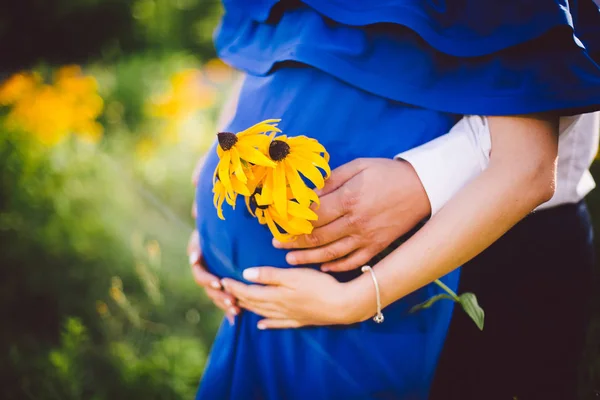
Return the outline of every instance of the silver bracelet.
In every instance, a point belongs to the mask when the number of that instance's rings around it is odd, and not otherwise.
[[[380,292],[378,282],[375,274],[373,270],[370,266],[366,265],[361,268],[362,273],[370,272],[375,287],[376,295],[377,309],[377,313],[373,319],[377,323],[381,323],[385,320],[381,310],[382,309],[381,304]]]

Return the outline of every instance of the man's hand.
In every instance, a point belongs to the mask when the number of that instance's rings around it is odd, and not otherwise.
[[[430,204],[426,193],[417,174],[409,162],[378,158],[365,158],[352,161],[335,169],[320,194],[321,204],[317,212],[319,219],[314,223],[315,228],[312,234],[298,237],[295,241],[283,243],[273,241],[275,247],[285,249],[303,249],[289,252],[286,257],[287,262],[294,265],[316,263],[323,263],[322,270],[340,272],[354,269],[363,265],[398,238],[406,233],[430,214]]]

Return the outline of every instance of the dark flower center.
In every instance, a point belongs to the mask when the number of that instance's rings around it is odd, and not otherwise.
[[[287,143],[280,140],[273,140],[269,147],[269,155],[272,160],[276,161],[280,161],[284,159],[290,152],[290,147]]]
[[[217,135],[219,144],[224,151],[228,151],[229,150],[236,144],[238,140],[237,136],[233,133],[229,132],[219,132]]]

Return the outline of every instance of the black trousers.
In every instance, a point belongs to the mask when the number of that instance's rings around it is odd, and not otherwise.
[[[485,311],[485,327],[481,333],[460,307],[456,307],[446,342],[435,377],[430,399],[435,400],[554,400],[577,400],[577,369],[584,345],[594,261],[592,224],[584,202],[537,212],[527,217],[482,254],[463,267],[459,292],[474,292]]]

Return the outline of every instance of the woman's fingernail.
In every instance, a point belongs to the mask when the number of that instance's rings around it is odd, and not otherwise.
[[[221,285],[219,281],[212,281],[210,284],[212,288],[217,289],[221,289]]]
[[[259,322],[257,325],[257,328],[260,330],[265,330],[266,328],[267,327],[263,324]]]
[[[288,253],[286,256],[286,261],[290,264],[295,265],[297,260],[296,261],[296,256],[292,253]]]
[[[221,280],[220,282],[223,288],[227,290],[227,282],[225,280]]]
[[[195,264],[198,260],[199,256],[198,252],[197,252],[193,251],[195,252],[190,253],[189,258],[189,264],[191,265]]]
[[[322,267],[321,270],[323,272],[329,272],[330,270],[330,269],[326,267]]]
[[[236,314],[237,316],[237,311],[236,309],[232,307],[233,308],[229,308],[229,313],[235,316]]]
[[[259,270],[255,268],[248,268],[243,271],[243,278],[247,280],[252,281],[257,279],[259,275]]]
[[[281,248],[281,242],[277,241],[279,240],[273,239],[272,241],[272,245],[276,248]]]
[[[315,189],[314,192],[317,196],[317,197],[321,197],[322,191],[322,189]]]
[[[230,299],[228,298],[227,297],[224,301],[225,305],[229,307],[233,306],[232,305],[232,303]]]

